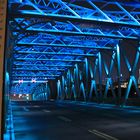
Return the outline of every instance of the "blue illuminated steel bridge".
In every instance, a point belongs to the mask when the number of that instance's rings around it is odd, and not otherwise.
[[[24,92],[33,94],[33,99],[36,100],[45,98],[49,94],[50,96],[56,92],[56,98],[62,100],[66,99],[77,100],[81,99],[85,101],[90,101],[94,98],[98,101],[104,101],[108,98],[108,94],[116,101],[123,103],[125,103],[129,96],[132,85],[134,85],[137,96],[140,96],[137,73],[140,66],[139,58],[140,54],[140,3],[136,1],[126,2],[121,1],[95,0],[18,0],[9,0],[9,15],[8,19],[9,29],[9,42],[8,44],[10,52],[12,49],[12,55],[8,65],[11,65],[10,73],[10,77],[12,81],[11,89],[11,93]],[[130,52],[135,50],[134,58],[132,62],[132,56],[126,54],[128,50]],[[122,84],[126,82],[125,94],[122,94]],[[122,80],[124,75],[128,75],[124,79],[124,81]],[[26,86],[25,90],[22,89]]]

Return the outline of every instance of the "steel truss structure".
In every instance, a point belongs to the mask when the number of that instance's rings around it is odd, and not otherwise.
[[[76,0],[11,0],[9,3],[9,27],[11,34],[13,50],[11,78],[14,83],[18,82],[19,80],[23,80],[23,82],[27,82],[33,79],[37,82],[55,81],[57,85],[57,98],[62,100],[67,99],[90,101],[94,98],[98,101],[105,101],[108,96],[108,92],[110,89],[112,94],[111,96],[114,100],[123,103],[127,102],[132,84],[133,82],[139,97],[140,93],[136,77],[136,72],[138,68],[138,63],[140,55],[140,44],[138,43],[137,47],[133,48],[137,50],[136,57],[132,65],[130,64],[129,59],[119,42],[133,40],[139,43],[140,35],[140,3],[135,1],[129,2],[100,0],[86,0],[84,1]],[[129,74],[129,79],[125,82],[128,82],[125,94],[123,97],[121,91],[122,66],[121,62],[122,58],[126,64]],[[37,85],[36,90],[32,90],[34,100],[48,97],[47,96],[45,90],[48,90],[49,95],[52,91],[48,85],[46,89],[46,84],[40,84],[40,89],[39,91]],[[118,78],[113,79],[114,74]],[[108,53],[109,59],[105,58]],[[115,91],[115,87],[117,87],[117,92]],[[43,91],[43,94],[41,94],[40,90]],[[103,70],[104,72],[104,78],[103,75]]]

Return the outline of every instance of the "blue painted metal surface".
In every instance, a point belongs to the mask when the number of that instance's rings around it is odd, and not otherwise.
[[[37,82],[41,81],[52,80],[56,81],[58,92],[58,98],[61,99],[74,97],[75,100],[82,95],[85,101],[92,96],[94,90],[96,97],[106,97],[110,85],[114,98],[115,94],[113,88],[113,81],[111,73],[116,61],[118,82],[118,95],[121,99],[121,80],[120,82],[121,74],[121,55],[123,56],[130,73],[130,77],[134,76],[134,77],[130,79],[126,93],[125,99],[127,99],[133,81],[136,87],[137,92],[139,93],[135,75],[136,68],[139,58],[139,49],[137,53],[135,62],[132,68],[122,48],[120,50],[119,42],[123,40],[139,40],[140,36],[140,5],[137,1],[129,2],[125,2],[121,1],[119,2],[103,0],[104,1],[92,0],[79,1],[55,0],[11,0],[9,3],[9,26],[13,40],[13,53],[11,78],[13,82],[17,82],[19,80],[30,81],[35,78]],[[110,67],[107,67],[103,57],[104,50],[110,51],[112,54]],[[105,72],[108,79],[106,84],[105,93],[103,93],[102,73],[103,63],[104,63]],[[99,89],[97,86],[99,83]]]

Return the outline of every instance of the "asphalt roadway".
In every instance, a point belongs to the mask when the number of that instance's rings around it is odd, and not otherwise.
[[[93,105],[92,107],[83,105],[78,105],[73,103],[49,102],[44,103],[38,102],[35,103],[31,102],[12,102],[13,115],[14,131],[15,140],[140,140],[140,109],[135,110],[127,109],[120,109],[112,107],[95,106]]]

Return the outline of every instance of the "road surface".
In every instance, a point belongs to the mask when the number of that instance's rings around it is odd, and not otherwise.
[[[12,102],[13,115],[14,131],[15,140],[140,140],[140,113],[139,109],[135,110],[125,109],[120,109],[109,107],[91,106],[77,105],[73,103],[68,104],[64,103],[56,102],[48,102],[44,103],[38,102],[35,103],[31,102]]]

